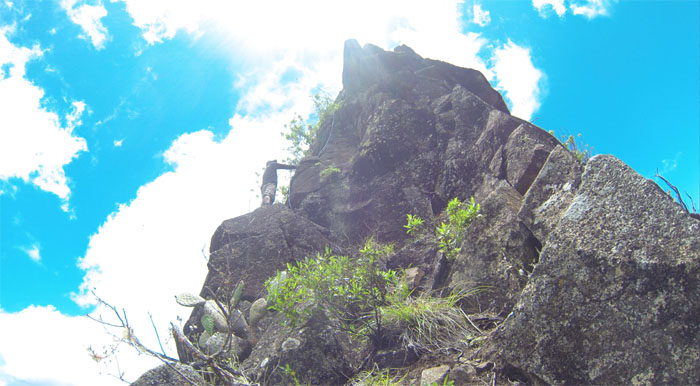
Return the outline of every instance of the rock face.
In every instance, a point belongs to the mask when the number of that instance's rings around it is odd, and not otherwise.
[[[505,315],[509,312],[524,284],[523,280],[512,275],[513,268],[527,265],[538,259],[536,250],[542,246],[518,220],[522,196],[527,191],[545,162],[551,150],[560,145],[552,136],[529,123],[509,115],[502,98],[478,72],[423,58],[404,45],[389,53],[371,45],[361,48],[352,40],[345,45],[344,90],[339,99],[340,106],[332,120],[326,120],[319,130],[318,139],[312,146],[314,157],[303,161],[292,181],[290,202],[296,213],[357,243],[372,235],[380,241],[399,242],[406,240],[403,226],[409,213],[432,219],[440,214],[450,199],[457,197],[464,200],[474,195],[478,201],[494,202],[488,207],[498,219],[498,227],[492,227],[493,217],[480,226],[491,230],[488,234],[477,233],[456,263],[457,267],[480,266],[485,269],[473,269],[452,275],[446,284],[467,286],[484,285],[494,286],[498,295],[489,297],[489,305]],[[419,256],[403,250],[404,258],[397,267],[428,264],[427,273],[434,274],[435,256]],[[341,170],[326,181],[317,176],[329,166]],[[491,195],[498,186],[499,194]]]
[[[167,385],[174,386],[203,386],[208,384],[191,366],[178,364],[171,367],[164,364],[146,372],[134,382],[130,385],[137,386],[163,386]]]
[[[663,191],[612,156],[597,156],[584,165],[552,136],[532,124],[510,115],[502,98],[479,72],[420,57],[407,46],[398,47],[392,52],[348,40],[345,46],[343,90],[336,100],[339,109],[322,122],[309,156],[300,162],[291,183],[288,206],[276,204],[224,222],[212,236],[209,272],[200,295],[205,299],[230,295],[240,280],[245,283],[239,308],[244,323],[235,338],[244,343],[238,357],[244,375],[261,384],[292,383],[279,368],[289,365],[300,381],[312,384],[342,384],[359,371],[378,366],[407,368],[408,384],[433,375],[433,369],[463,382],[508,384],[513,381],[560,384],[700,383],[700,291],[700,223],[686,214]],[[264,311],[265,281],[288,264],[331,248],[336,253],[352,256],[369,237],[397,245],[386,266],[396,269],[411,268],[406,279],[418,291],[486,288],[461,306],[484,331],[481,351],[426,359],[418,352],[392,347],[372,352],[370,347],[353,344],[329,317],[318,313],[306,325],[293,329],[283,326],[284,315]],[[434,227],[446,219],[443,210],[455,196],[463,201],[473,197],[481,206],[481,216],[468,226],[459,254],[449,260],[439,252]],[[193,342],[202,334],[203,307],[197,306],[183,329]],[[403,227],[408,213],[426,219],[422,232],[409,239]],[[192,357],[179,346],[180,359],[191,363]],[[413,357],[394,358],[409,351]]]
[[[588,162],[575,195],[562,194],[560,201],[571,202],[566,206],[550,202],[549,206],[562,208],[559,214],[548,213],[561,220],[552,225],[538,263],[514,311],[498,330],[492,341],[505,362],[552,384],[696,384],[700,379],[700,291],[700,222],[691,218],[654,183],[645,179],[612,156],[596,156]],[[563,162],[560,176],[563,182],[570,168]],[[551,173],[541,178],[550,182]]]
[[[294,384],[293,380],[286,377],[280,372],[278,368],[289,366],[298,376],[298,380],[304,384],[313,385],[342,385],[361,363],[362,358],[358,354],[359,350],[352,345],[348,335],[342,331],[322,314],[316,314],[303,328],[295,329],[286,328],[283,324],[284,315],[277,315],[266,330],[253,353],[243,361],[242,366],[246,375],[269,385]]]

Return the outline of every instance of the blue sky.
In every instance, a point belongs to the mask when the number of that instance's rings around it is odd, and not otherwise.
[[[480,70],[504,96],[513,114],[560,134],[576,134],[597,153],[614,154],[649,179],[657,170],[697,202],[700,189],[700,149],[699,6],[697,1],[580,0],[391,2],[278,2],[273,6],[207,1],[3,1],[0,5],[0,342],[0,385],[116,384],[114,360],[92,361],[85,350],[88,345],[101,349],[116,346],[98,325],[80,316],[88,311],[108,316],[93,300],[89,290],[127,311],[145,343],[156,345],[147,315],[150,311],[164,337],[169,322],[189,314],[171,300],[179,292],[198,292],[204,277],[209,239],[219,222],[256,208],[257,174],[268,158],[284,159],[286,146],[279,133],[296,112],[306,115],[312,111],[311,93],[320,88],[335,96],[341,87],[343,41],[349,38],[387,48],[406,43],[420,55]],[[145,369],[154,365],[121,344],[116,357],[131,382]],[[37,353],[16,330],[39,330],[48,323],[62,327],[63,334],[35,334],[36,342],[48,347]],[[39,371],[34,363],[43,354],[57,365]]]

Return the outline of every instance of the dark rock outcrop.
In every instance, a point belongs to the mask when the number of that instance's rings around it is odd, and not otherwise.
[[[204,386],[209,384],[190,366],[181,364],[167,365],[163,364],[146,372],[130,385],[137,386],[197,386]]]
[[[210,271],[203,285],[213,291],[224,290],[231,294],[239,280],[243,280],[245,284],[242,298],[251,302],[266,294],[263,283],[278,271],[285,269],[286,264],[307,257],[315,257],[316,253],[321,252],[328,246],[338,246],[338,241],[329,230],[321,227],[296,214],[283,205],[278,204],[267,207],[261,207],[248,214],[223,222],[213,235],[210,248]],[[212,296],[207,289],[200,292],[204,298]]]
[[[298,380],[304,384],[313,385],[343,385],[361,365],[363,349],[354,346],[348,334],[342,331],[338,325],[321,313],[317,313],[302,327],[294,329],[284,326],[284,315],[278,314],[267,327],[252,354],[240,365],[248,376],[268,385],[294,384],[293,380],[283,374],[279,369],[288,367],[298,375]]]
[[[314,257],[328,246],[338,246],[337,238],[333,237],[330,231],[315,224],[296,214],[283,205],[276,204],[271,206],[259,208],[248,214],[225,221],[219,226],[212,237],[210,249],[209,270],[200,295],[207,299],[213,299],[216,295],[220,300],[229,298],[240,280],[244,282],[242,299],[251,303],[259,298],[266,296],[265,281],[287,267],[285,265],[307,257]],[[203,329],[200,321],[204,313],[204,306],[196,306],[184,327],[185,334],[194,342]],[[178,353],[181,359],[192,360],[192,356],[178,344]],[[246,334],[237,334],[244,338],[251,338]],[[247,355],[250,350],[242,350]]]
[[[431,219],[439,214],[454,196],[466,201],[471,196],[484,203],[490,217],[471,233],[475,235],[455,264],[459,272],[451,275],[448,285],[492,286],[498,294],[490,297],[489,306],[505,314],[510,311],[526,281],[512,274],[537,260],[537,251],[541,246],[518,218],[522,198],[543,166],[551,150],[560,145],[552,136],[529,123],[509,115],[502,99],[479,73],[440,62],[424,59],[405,46],[388,53],[370,45],[361,48],[352,40],[346,44],[343,92],[337,102],[341,105],[332,119],[325,121],[312,148],[315,158],[302,163],[291,184],[291,203],[296,212],[316,223],[348,237],[353,244],[373,235],[380,241],[401,242],[407,238],[403,228],[408,213]],[[434,277],[437,256],[417,256],[410,252],[398,251],[405,258],[393,260],[403,268],[413,265],[430,265],[425,271],[431,281],[444,283],[444,278]],[[331,181],[313,177],[329,166],[340,170]],[[460,270],[465,267],[479,267],[484,269]]]
[[[517,306],[492,339],[492,349],[500,355],[505,363],[552,384],[696,384],[700,379],[698,361],[700,350],[700,222],[692,219],[653,182],[645,179],[613,156],[596,156],[587,163],[577,192],[568,200],[569,206],[552,205],[561,209],[560,214],[550,213],[558,222],[551,224],[540,258]],[[564,161],[558,173],[565,180],[571,169]],[[542,179],[549,180],[555,173],[541,174]]]
[[[340,107],[322,122],[309,156],[299,164],[290,186],[289,207],[277,204],[224,222],[212,236],[209,272],[200,296],[210,299],[216,294],[230,294],[240,279],[246,283],[239,309],[249,326],[235,334],[250,345],[239,355],[244,373],[258,383],[279,384],[289,381],[279,369],[288,364],[300,381],[312,384],[342,384],[363,366],[404,367],[408,383],[448,375],[465,383],[520,381],[559,384],[700,383],[698,365],[700,337],[700,223],[683,212],[663,191],[612,156],[596,156],[585,165],[548,133],[510,114],[501,97],[479,72],[420,57],[407,46],[398,47],[392,52],[348,40],[345,46],[343,90],[335,102]],[[299,328],[284,327],[282,314],[264,312],[265,281],[290,263],[330,248],[337,253],[352,256],[368,237],[397,245],[386,266],[395,269],[412,267],[405,280],[418,291],[446,292],[457,289],[479,287],[486,289],[461,303],[463,310],[475,313],[470,322],[492,332],[481,335],[482,349],[429,356],[399,347],[372,348],[350,341],[337,322],[320,312]],[[465,202],[472,196],[481,206],[481,215],[467,227],[459,254],[450,260],[440,253],[433,229],[445,219],[444,209],[455,196]],[[184,329],[193,341],[201,332],[202,306],[196,306]],[[426,219],[422,232],[410,239],[403,228],[408,213]],[[179,348],[180,359],[192,359]]]

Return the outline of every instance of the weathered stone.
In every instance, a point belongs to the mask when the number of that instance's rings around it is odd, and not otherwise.
[[[420,284],[421,280],[425,274],[424,272],[416,267],[412,267],[405,270],[404,275],[405,273],[405,280],[409,290],[415,288]]]
[[[450,366],[446,365],[443,365],[435,367],[429,368],[422,371],[421,376],[420,385],[431,385],[434,383],[439,385],[443,384],[443,382],[448,375],[450,371]]]
[[[250,351],[251,346],[248,341],[235,335],[230,335],[229,349],[228,351],[229,355],[238,360],[244,359]],[[224,349],[226,344],[226,333],[217,332],[206,341],[204,353],[211,355]]]
[[[613,156],[596,156],[587,162],[578,191],[559,221],[549,233],[537,265],[518,304],[493,338],[491,348],[507,366],[512,366],[552,384],[696,384],[700,382],[700,281],[700,223],[692,219],[653,182],[642,177]]]
[[[132,386],[204,386],[209,384],[191,366],[180,364],[173,364],[172,367],[163,364],[148,371],[141,375],[135,382],[131,383]]]
[[[450,262],[450,270],[447,286],[451,288],[466,289],[481,287],[483,291],[468,299],[475,312],[489,310],[506,316],[515,304],[527,282],[527,274],[531,272],[538,258],[539,243],[518,219],[517,214],[521,204],[521,196],[517,191],[503,180],[495,180],[494,185],[488,184],[490,192],[486,198],[481,200],[481,215],[467,228],[464,243],[454,262]]]
[[[540,241],[544,241],[549,233],[554,227],[570,204],[580,184],[584,165],[562,146],[557,146],[550,154],[546,162],[524,198],[523,204],[518,216]]]
[[[481,75],[475,76],[471,71],[444,63],[423,59],[408,48],[399,48],[394,52],[385,52],[373,46],[362,48],[353,41],[347,43],[344,73],[344,91],[335,102],[340,106],[331,118],[324,121],[318,130],[318,139],[311,147],[311,151],[320,161],[317,166],[301,166],[291,184],[291,202],[296,211],[318,224],[346,237],[354,242],[373,236],[380,241],[402,241],[407,239],[402,227],[408,212],[426,218],[439,214],[451,198],[467,199],[481,189],[485,174],[507,181],[524,193],[534,179],[556,141],[553,137],[525,121],[510,116],[502,101]],[[331,183],[323,183],[318,174],[329,165],[340,169]],[[528,147],[521,149],[516,146],[524,141]]]
[[[242,279],[245,283],[242,297],[250,302],[266,294],[264,286],[265,281],[276,274],[277,270],[284,270],[287,263],[314,256],[329,246],[337,245],[331,232],[297,215],[281,204],[276,204],[271,206],[259,208],[248,214],[223,222],[211,238],[210,269],[200,294],[205,298],[212,298],[214,292],[225,303],[227,296],[231,296],[236,285]],[[197,305],[185,326],[184,330],[188,337],[198,336],[203,330],[200,321],[203,314],[203,307]],[[247,326],[239,311],[233,310],[232,320],[235,333],[242,337],[246,337]],[[178,345],[179,357],[186,361],[192,360],[189,354]],[[225,332],[225,325],[217,326],[217,330]]]
[[[512,132],[503,150],[504,166],[502,170],[505,174],[507,180],[522,196],[526,193],[535,179],[538,175],[548,157],[551,150],[560,143],[557,140],[546,132],[527,123],[522,123],[516,130]]]
[[[320,177],[321,167],[321,162],[319,157],[304,157],[299,163],[295,172],[293,181],[291,182],[289,192],[289,201],[291,208],[296,208],[306,196],[313,192],[318,191],[321,187],[321,181]]]
[[[449,375],[449,380],[454,382],[454,385],[459,385],[476,384],[476,379],[477,373],[474,367],[469,364],[464,364],[462,365],[457,365],[450,370]]]
[[[272,385],[285,384],[286,380],[279,369],[288,365],[298,375],[298,379],[304,384],[319,385],[343,385],[347,380],[349,375],[353,374],[362,359],[361,348],[353,345],[346,333],[342,332],[339,328],[322,314],[316,313],[303,327],[292,329],[283,326],[284,315],[278,314],[264,333],[251,354],[242,364],[245,374],[257,381]]]
[[[368,88],[384,89],[388,88],[399,89],[420,84],[425,90],[426,86],[418,81],[422,80],[445,81],[449,84],[458,84],[476,95],[485,102],[504,112],[509,112],[501,95],[492,88],[485,77],[479,72],[472,69],[462,68],[440,61],[422,58],[407,46],[397,46],[392,53],[368,43],[362,49],[356,40],[347,40],[344,47],[343,86],[345,92],[352,93],[364,91]]]
[[[379,368],[400,368],[405,367],[417,361],[420,358],[415,349],[402,347],[397,349],[390,349],[380,350],[374,354],[372,362]]]

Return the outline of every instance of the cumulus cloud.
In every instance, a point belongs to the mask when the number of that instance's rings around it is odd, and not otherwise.
[[[568,1],[568,9],[565,0],[532,0],[533,7],[535,7],[542,17],[546,17],[553,11],[561,18],[566,14],[567,10],[571,10],[574,15],[580,15],[590,19],[600,16],[609,16],[613,5],[619,0],[590,0]]]
[[[573,2],[571,6],[572,13],[575,15],[581,15],[589,19],[592,19],[599,16],[609,16],[613,5],[618,1],[616,0],[584,0],[586,1]]]
[[[567,10],[564,4],[564,0],[532,0],[533,5],[543,17],[547,17],[550,11],[554,11],[559,17],[563,17]]]
[[[26,182],[30,181],[41,189],[54,194],[63,200],[66,211],[70,192],[63,167],[81,152],[87,150],[86,140],[73,135],[73,129],[80,124],[80,117],[86,107],[83,102],[73,102],[71,112],[65,116],[66,124],[62,125],[57,114],[46,110],[40,103],[45,91],[33,84],[25,78],[25,66],[28,61],[42,55],[38,46],[31,48],[13,46],[6,36],[8,29],[0,30],[0,180],[19,178]]]
[[[40,262],[41,259],[39,245],[35,244],[30,247],[24,249],[25,253],[29,256],[30,259],[36,262]]]
[[[107,11],[102,4],[93,5],[87,4],[83,4],[76,6],[77,0],[63,0],[61,4],[72,22],[80,26],[83,32],[79,37],[90,41],[97,50],[103,49],[108,38],[108,32],[106,28],[100,20],[107,15]]]
[[[495,50],[492,59],[494,64],[493,70],[496,75],[497,89],[503,92],[505,98],[512,106],[512,114],[526,120],[530,119],[532,115],[540,106],[540,84],[544,74],[533,65],[529,49],[519,46],[508,39],[508,43]]]
[[[483,27],[489,24],[491,20],[490,16],[490,12],[482,9],[480,4],[474,2],[472,10],[472,23],[479,25]]]
[[[105,327],[85,317],[75,317],[63,315],[52,306],[43,307],[31,306],[17,313],[8,313],[0,309],[0,339],[3,343],[0,353],[0,384],[65,385],[97,385],[116,386],[125,384],[107,373],[117,374],[115,363],[107,363],[112,357],[99,362],[93,359],[88,351],[91,346],[97,355],[104,354],[104,348],[124,351],[119,357],[119,367],[127,372],[124,375],[126,379],[134,380],[144,371],[156,365],[156,361],[138,354],[132,349],[124,345],[117,345],[113,337],[105,333]]]
[[[212,132],[204,130],[181,135],[163,155],[165,161],[173,166],[174,170],[164,174],[140,188],[134,200],[119,207],[90,239],[87,253],[80,261],[80,267],[87,271],[79,293],[74,294],[74,300],[79,304],[87,306],[96,303],[90,292],[94,289],[100,297],[119,307],[125,307],[135,331],[143,343],[152,348],[159,348],[148,315],[152,314],[157,323],[160,338],[169,336],[168,323],[188,319],[191,309],[175,304],[174,295],[184,292],[199,293],[207,271],[205,258],[210,238],[216,228],[223,220],[252,210],[259,206],[259,200],[256,196],[258,183],[255,173],[268,158],[283,158],[284,154],[278,150],[284,147],[278,130],[288,118],[290,111],[285,114],[268,115],[263,119],[248,118],[237,115],[231,119],[231,131],[223,140],[216,141]],[[169,355],[176,356],[175,344],[170,339],[164,342]],[[101,309],[94,313],[109,317],[109,310]]]

